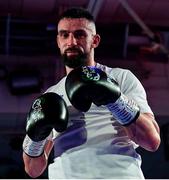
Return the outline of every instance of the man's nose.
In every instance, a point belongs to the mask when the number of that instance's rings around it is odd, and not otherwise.
[[[68,39],[68,43],[69,47],[71,45],[77,45],[77,41],[73,34],[74,33],[70,33]]]

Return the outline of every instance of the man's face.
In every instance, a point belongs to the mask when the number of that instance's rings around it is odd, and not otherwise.
[[[64,60],[65,65],[71,68],[74,68],[82,65],[86,65],[89,60],[90,55],[91,51],[95,46],[94,41],[95,43],[94,39],[96,32],[94,24],[90,22],[84,18],[73,19],[69,18],[64,18],[59,22],[58,27],[57,43]]]

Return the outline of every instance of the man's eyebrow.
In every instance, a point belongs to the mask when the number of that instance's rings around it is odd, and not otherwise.
[[[88,29],[86,28],[84,29],[77,29],[73,31],[66,30],[62,29],[61,29],[57,32],[70,32],[81,31],[85,31],[85,29]]]
[[[62,30],[62,29],[57,32],[59,33],[70,32],[67,30]]]
[[[84,27],[86,28],[78,29],[74,30],[77,31],[81,31],[90,30],[88,31],[92,32],[94,31],[90,28]],[[57,31],[59,32],[58,33],[70,32],[72,31],[61,29]]]

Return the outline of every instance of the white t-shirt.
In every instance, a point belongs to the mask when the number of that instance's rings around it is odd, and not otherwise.
[[[92,105],[88,112],[80,112],[72,106],[66,94],[65,87],[65,81],[66,77],[64,77],[58,84],[53,86],[46,91],[49,92],[54,92],[60,95],[66,102],[69,112],[69,118],[68,129],[63,133],[59,134],[54,130],[54,150],[55,158],[53,163],[49,165],[49,178],[54,179],[97,179],[101,178],[108,179],[144,179],[144,177],[140,167],[141,163],[141,157],[136,153],[135,148],[138,146],[132,141],[127,136],[123,126],[116,121],[110,111],[104,106],[97,106],[93,104]],[[152,113],[152,112],[147,102],[145,90],[137,78],[128,70],[117,68],[110,68],[104,65],[97,63],[96,67],[101,69],[107,73],[109,77],[117,81],[123,94],[132,99],[139,105],[141,113],[147,112]]]

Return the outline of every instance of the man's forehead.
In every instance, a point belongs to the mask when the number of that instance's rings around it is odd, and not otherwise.
[[[60,20],[58,24],[58,31],[63,30],[69,30],[84,29],[89,30],[93,32],[94,33],[96,33],[96,31],[94,23],[84,18],[64,18]]]

